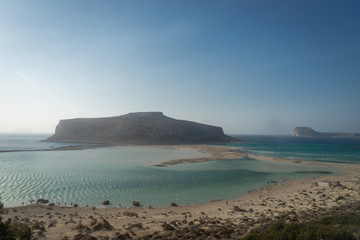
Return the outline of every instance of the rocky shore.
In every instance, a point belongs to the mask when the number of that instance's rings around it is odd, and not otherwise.
[[[31,205],[8,208],[2,216],[5,220],[10,218],[18,221],[27,223],[32,226],[35,239],[238,239],[253,230],[264,227],[279,219],[287,221],[307,221],[314,218],[340,212],[355,211],[354,207],[358,206],[360,197],[360,178],[359,173],[360,165],[355,164],[323,163],[345,174],[340,176],[326,176],[316,179],[300,181],[288,181],[283,184],[251,192],[237,200],[218,200],[207,204],[188,206],[179,206],[175,203],[169,203],[169,207],[163,208],[154,208],[150,206],[134,206],[130,208],[112,207],[107,208],[83,207],[77,207],[77,205],[59,206],[53,203],[43,203],[39,202]]]

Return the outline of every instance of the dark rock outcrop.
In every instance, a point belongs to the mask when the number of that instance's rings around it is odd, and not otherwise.
[[[293,136],[296,137],[318,137],[331,138],[335,137],[342,138],[360,138],[360,133],[352,133],[332,132],[319,132],[315,131],[309,127],[297,127],[294,129]]]
[[[131,113],[117,117],[99,118],[85,118],[61,120],[56,128],[55,134],[45,141],[66,142],[96,143],[113,144],[155,145],[166,144],[193,144],[210,143],[233,142],[238,140],[224,134],[222,128],[183,120],[178,120],[165,116],[160,112],[140,112],[136,113]]]
[[[321,135],[321,133],[315,131],[309,127],[296,127],[293,132],[293,136],[296,137],[320,137]]]
[[[38,199],[37,202],[38,203],[46,204],[49,203],[49,200],[45,199]]]

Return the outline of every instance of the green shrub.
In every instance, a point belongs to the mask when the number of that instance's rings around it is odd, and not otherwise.
[[[307,223],[292,223],[286,224],[283,222],[276,222],[269,227],[265,230],[259,233],[254,233],[250,234],[242,239],[249,240],[299,240],[303,239],[312,240],[324,239],[331,240],[354,240],[356,239],[353,234],[344,229],[322,224],[313,222]]]
[[[3,211],[3,203],[1,201],[1,195],[0,197],[0,215]],[[1,221],[1,216],[0,219]]]
[[[18,222],[14,222],[9,219],[3,223],[1,215],[0,217],[0,240],[14,240],[18,239],[25,240],[30,240],[32,235],[31,229],[29,228],[27,224],[22,223]],[[3,209],[3,205],[1,201],[1,196],[0,199],[0,213],[2,213]]]
[[[8,221],[2,222],[0,219],[0,239],[3,240],[13,240],[17,239],[26,240],[30,240],[32,235],[31,228],[29,228],[26,224],[18,222],[12,222],[11,219],[6,220]]]
[[[333,225],[352,226],[360,226],[360,215],[359,215],[355,213],[349,213],[347,214],[342,214],[326,217],[325,217],[318,221],[319,223],[327,225]]]
[[[36,221],[31,224],[31,228],[34,230],[38,230],[45,231],[44,223],[42,222]]]

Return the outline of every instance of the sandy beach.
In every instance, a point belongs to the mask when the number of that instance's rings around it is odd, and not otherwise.
[[[51,204],[35,204],[8,208],[2,216],[5,220],[10,218],[31,224],[34,229],[34,235],[36,239],[181,239],[215,239],[219,237],[223,239],[235,239],[246,234],[255,227],[269,223],[277,219],[284,218],[290,220],[291,218],[306,219],[311,217],[324,215],[333,211],[345,211],[351,205],[360,199],[360,165],[355,164],[329,163],[294,161],[298,164],[310,164],[325,165],[342,173],[341,175],[323,176],[317,179],[298,181],[287,181],[278,185],[255,190],[237,199],[226,199],[213,201],[207,204],[186,206],[172,206],[169,202],[169,207],[155,208],[147,206],[124,208],[119,207],[97,208],[91,207],[59,206]],[[236,152],[237,148],[205,145],[184,146],[165,146],[173,148],[192,148],[206,154],[208,157],[193,159],[180,159],[164,162],[165,165],[190,163],[220,159],[241,158],[247,154]],[[283,159],[260,158],[265,161],[287,161]],[[329,185],[328,182],[334,182],[336,186]]]

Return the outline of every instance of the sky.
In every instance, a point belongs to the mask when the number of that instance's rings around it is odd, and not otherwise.
[[[116,116],[138,111],[160,111],[172,118],[189,120],[222,127],[226,134],[291,134],[295,126],[309,126],[318,131],[360,132],[360,0],[339,1],[325,0],[262,0],[127,0],[0,0],[0,132],[38,132],[53,133],[59,119]]]

